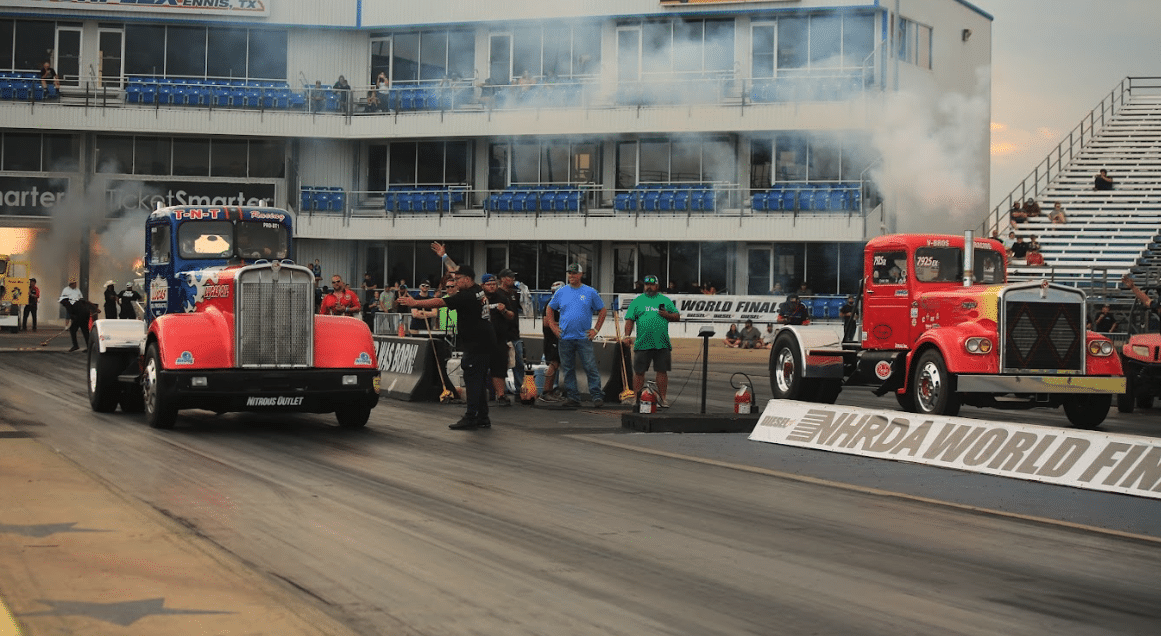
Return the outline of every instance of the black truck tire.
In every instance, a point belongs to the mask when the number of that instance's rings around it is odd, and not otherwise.
[[[100,350],[97,329],[94,329],[90,336],[90,344],[88,352],[88,395],[92,411],[103,413],[112,412],[116,410],[121,390],[117,382],[117,378],[122,368],[124,358],[111,352],[101,353]]]
[[[926,415],[937,415],[954,416],[958,414],[961,404],[960,397],[956,392],[954,376],[949,373],[941,353],[935,349],[928,349],[921,354],[914,368],[910,393],[913,397],[914,412]]]
[[[370,407],[359,405],[350,405],[337,408],[335,414],[340,427],[347,428],[358,428],[366,425],[371,411]]]
[[[1112,394],[1075,394],[1065,396],[1063,404],[1066,415],[1075,428],[1088,430],[1094,430],[1105,420],[1112,404]]]
[[[145,359],[145,367],[142,380],[144,403],[147,420],[151,427],[159,429],[169,429],[175,426],[177,411],[160,385],[160,375],[163,370],[157,343],[151,343],[147,349]]]

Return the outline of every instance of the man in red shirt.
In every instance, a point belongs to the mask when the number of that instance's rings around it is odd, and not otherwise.
[[[326,315],[334,315],[353,316],[359,312],[361,307],[357,294],[347,287],[340,276],[334,275],[332,279],[333,291],[324,298],[321,306],[320,313]]]
[[[31,314],[32,320],[32,331],[37,331],[37,320],[38,306],[40,295],[40,291],[35,278],[30,278],[30,283],[28,301],[23,311],[23,330],[28,331],[28,319]]]

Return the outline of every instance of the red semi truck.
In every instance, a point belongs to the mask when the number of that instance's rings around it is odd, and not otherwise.
[[[874,238],[865,247],[863,276],[858,300],[860,327],[857,342],[843,342],[841,325],[784,326],[777,332],[769,361],[772,393],[774,398],[833,403],[845,386],[871,387],[878,396],[894,392],[900,406],[907,411],[933,415],[957,415],[962,405],[1015,409],[1063,406],[1070,423],[1079,428],[1096,428],[1106,417],[1114,396],[1126,390],[1120,361],[1110,339],[1086,329],[1086,304],[1084,291],[1046,281],[1012,284],[1006,283],[1005,250],[997,240],[974,238],[968,235],[892,235]]]
[[[223,412],[239,411],[335,413],[340,426],[363,427],[379,398],[379,377],[374,342],[368,326],[358,318],[314,314],[314,276],[310,269],[291,261],[293,215],[282,209],[262,207],[182,206],[156,209],[145,222],[145,320],[96,320],[88,354],[88,393],[93,411],[145,412],[150,425],[158,429],[174,427],[177,410],[195,408]]]

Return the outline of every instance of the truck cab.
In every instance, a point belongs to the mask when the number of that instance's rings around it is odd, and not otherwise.
[[[374,343],[367,325],[357,318],[314,315],[314,273],[292,260],[293,215],[286,210],[264,207],[181,206],[155,209],[145,221],[145,320],[99,320],[94,327],[97,336],[90,339],[89,390],[93,410],[145,411],[152,427],[172,428],[178,409],[200,408],[218,411],[265,411],[334,412],[342,426],[364,426],[380,394]]]

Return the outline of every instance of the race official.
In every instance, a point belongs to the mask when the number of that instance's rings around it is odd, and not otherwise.
[[[788,296],[787,301],[780,306],[777,321],[782,324],[797,325],[805,325],[809,324],[809,313],[805,305],[800,302],[798,294],[793,293]]]
[[[354,316],[360,312],[361,306],[358,295],[347,287],[340,276],[336,275],[332,277],[332,292],[323,299],[320,313],[326,315],[333,315]]]
[[[72,341],[70,352],[80,350],[77,335],[78,330],[82,332],[87,347],[89,343],[89,323],[91,312],[99,307],[85,299],[82,292],[77,288],[77,282],[76,278],[71,278],[66,287],[62,290],[59,300],[60,304],[65,308],[70,318],[69,331]]]
[[[624,340],[633,345],[634,390],[639,398],[645,382],[645,374],[652,364],[659,394],[658,406],[664,408],[668,406],[666,399],[668,382],[668,372],[672,367],[672,346],[668,331],[670,322],[680,321],[680,315],[671,299],[659,293],[659,282],[656,276],[649,275],[644,278],[644,294],[636,296],[626,311]],[[639,324],[638,337],[632,338],[634,327]]]

